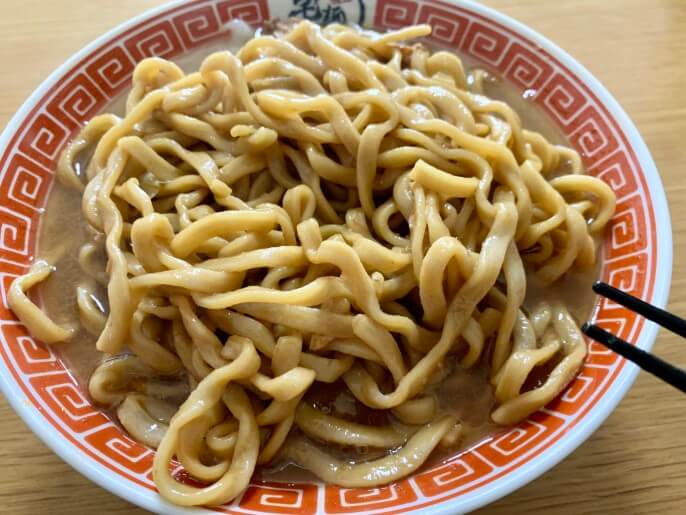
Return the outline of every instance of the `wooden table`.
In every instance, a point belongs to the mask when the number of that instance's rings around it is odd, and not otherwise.
[[[686,245],[686,30],[686,2],[679,0],[646,1],[642,0],[566,0],[554,3],[548,0],[486,0],[491,5],[534,28],[564,48],[586,66],[615,95],[637,125],[653,155],[667,191],[674,232],[674,266],[670,310],[686,315]],[[686,499],[686,397],[646,374],[641,374],[632,390],[601,428],[568,459],[529,485],[483,510],[482,514],[539,513],[683,513]],[[165,0],[3,0],[0,21],[0,62],[3,70],[0,91],[0,128],[4,125],[32,90],[71,54],[102,33],[143,10],[162,4]],[[0,512],[19,515],[33,513],[124,513],[132,515],[144,512],[93,484],[67,466],[36,438],[0,396],[0,452],[3,464],[3,478],[0,482]],[[657,340],[656,352],[676,365],[686,366],[686,342],[663,332]]]

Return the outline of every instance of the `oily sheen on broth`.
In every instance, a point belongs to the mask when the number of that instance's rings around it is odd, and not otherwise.
[[[429,26],[416,26],[383,35],[334,24],[323,28],[306,21],[275,25],[274,34],[252,37],[245,27],[233,26],[232,37],[176,64],[153,58],[138,64],[130,93],[93,120],[65,151],[42,222],[37,265],[13,284],[9,300],[16,314],[38,338],[57,345],[84,389],[136,439],[158,449],[153,474],[161,495],[180,505],[217,505],[231,500],[244,489],[253,473],[291,481],[303,476],[294,466],[339,485],[369,487],[394,481],[521,420],[554,398],[576,374],[586,353],[577,323],[590,315],[597,246],[614,209],[614,194],[602,181],[585,175],[579,157],[539,109],[506,83],[462,64],[454,55],[410,42],[429,33]],[[168,473],[169,460],[176,458],[202,487],[180,483]],[[24,293],[39,282],[44,315]]]

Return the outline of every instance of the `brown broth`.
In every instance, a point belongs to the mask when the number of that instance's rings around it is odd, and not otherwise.
[[[51,192],[41,223],[38,255],[47,259],[56,266],[56,272],[42,285],[41,294],[44,307],[50,316],[59,323],[77,323],[79,318],[75,299],[75,286],[83,276],[77,260],[78,250],[86,240],[87,228],[81,214],[80,194],[56,182]],[[439,386],[433,387],[442,411],[456,415],[463,424],[463,437],[458,448],[440,450],[430,459],[433,464],[489,438],[502,429],[491,422],[489,415],[494,406],[493,392],[488,379],[488,369],[483,365],[467,372],[457,366],[449,366],[449,373]],[[563,302],[579,322],[589,317],[593,301],[591,285],[597,276],[598,269],[570,273],[552,287],[542,287],[529,273],[525,308],[530,309],[542,300]],[[485,83],[485,94],[507,102],[520,114],[524,127],[541,132],[550,142],[568,144],[561,132],[537,106],[504,81]],[[94,337],[81,328],[71,342],[60,345],[59,350],[82,389],[86,393],[89,376],[102,359],[102,354],[96,350]],[[364,408],[355,400],[341,395],[328,385],[318,387],[319,403],[329,404],[333,412],[357,421],[377,424],[387,422],[389,415]],[[311,473],[282,462],[257,472],[261,477],[286,481],[312,480]],[[202,50],[177,61],[186,70],[196,69],[204,56],[227,45],[226,41],[218,40]],[[362,460],[377,457],[381,454],[373,450],[363,454],[338,450],[339,455],[349,460]],[[125,96],[123,95],[105,109],[122,115]],[[105,291],[99,301],[106,305]]]
[[[81,210],[81,193],[70,188],[55,180],[40,224],[38,246],[38,255],[55,266],[55,272],[41,285],[41,300],[45,309],[52,319],[60,323],[71,323],[80,328],[71,341],[60,345],[59,350],[83,391],[87,393],[87,385],[91,374],[104,357],[95,347],[96,338],[80,326],[78,310],[76,306],[76,286],[84,276],[77,259],[80,247],[88,241],[88,227]],[[228,49],[235,53],[251,36],[251,29],[243,23],[228,22],[224,36],[213,38],[211,42],[199,49],[172,60],[187,73],[198,69],[204,58],[212,52]],[[127,90],[105,107],[102,112],[109,112],[122,116],[125,110]],[[97,300],[103,306],[107,306],[107,296],[103,289]],[[85,169],[87,160],[77,164],[77,171]]]

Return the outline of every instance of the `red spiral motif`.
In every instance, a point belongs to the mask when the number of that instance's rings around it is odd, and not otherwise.
[[[144,58],[153,56],[165,58],[170,58],[182,52],[183,48],[171,22],[166,19],[160,22],[150,26],[124,40],[124,45],[135,61],[139,61]]]
[[[62,369],[55,356],[48,350],[44,344],[37,342],[28,335],[24,326],[17,324],[3,324],[0,328],[9,348],[13,354],[20,370],[24,373],[29,374],[46,373],[58,371]],[[13,280],[16,276],[7,278]]]
[[[606,368],[594,368],[584,367],[582,370],[559,396],[546,407],[547,411],[551,411],[563,415],[573,415],[579,408],[585,404],[599,386],[606,378],[609,372]]]
[[[479,447],[478,453],[491,464],[497,467],[506,466],[514,460],[530,451],[530,449],[546,438],[546,435],[555,431],[563,424],[564,420],[551,414],[545,414],[538,412],[533,414],[525,421],[485,445]]]
[[[221,22],[225,23],[233,19],[240,19],[252,26],[257,27],[269,19],[269,10],[267,0],[228,0],[230,1],[219,2],[216,6]]]
[[[48,190],[52,177],[46,169],[30,160],[21,154],[17,153],[12,156],[7,170],[0,181],[0,205],[7,207],[29,216],[44,205],[47,200]]]
[[[60,420],[76,433],[82,433],[91,430],[108,422],[108,418],[95,409],[80,391],[73,377],[68,372],[54,374],[33,376],[28,380],[34,389],[40,394],[43,400],[54,413],[60,413]],[[14,354],[22,351],[15,349]]]
[[[472,453],[463,453],[460,458],[426,472],[418,474],[414,477],[414,481],[424,496],[431,497],[446,491],[456,489],[467,485],[476,479],[484,476],[493,470],[493,467]]]
[[[8,322],[8,326],[16,325],[16,318],[13,313],[9,310],[9,306],[7,302],[7,294],[11,285],[16,277],[25,273],[27,268],[26,265],[15,264],[9,261],[4,261],[3,265],[0,269],[0,296],[1,300],[0,305],[0,326],[4,322]],[[17,326],[20,327],[22,332],[20,334],[24,335],[28,334],[27,330],[22,326]]]
[[[552,73],[553,69],[550,63],[518,42],[513,42],[508,51],[503,61],[507,67],[504,74],[520,87],[524,89],[532,89],[537,92],[550,77]]]
[[[433,31],[429,39],[437,42],[455,47],[459,46],[465,34],[469,21],[466,17],[462,16],[451,10],[428,4],[422,4],[418,18],[416,23],[426,23],[432,26]]]
[[[104,107],[107,99],[92,80],[85,74],[79,73],[61,87],[47,106],[46,111],[67,128],[74,130],[80,127]]]
[[[617,200],[620,202],[629,195],[634,193],[638,190],[638,186],[636,182],[635,173],[625,153],[620,151],[616,151],[604,160],[598,161],[594,161],[588,168],[589,173],[601,179],[611,186],[617,197]]]
[[[31,123],[19,142],[19,149],[32,159],[42,164],[51,169],[55,166],[59,153],[69,137],[67,130],[53,118],[44,113],[39,113]]]
[[[12,211],[0,205],[0,255],[6,259],[18,264],[29,264],[35,245],[38,222],[38,216],[37,212],[27,215]]]
[[[600,113],[595,106],[589,105],[575,118],[568,128],[570,132],[568,135],[570,142],[581,155],[588,165],[593,161],[603,159],[608,156],[618,148],[617,140]]]
[[[577,85],[571,83],[569,79],[562,74],[556,73],[553,77],[543,88],[536,99],[537,103],[560,124],[566,127],[574,117],[578,114],[580,110],[587,102],[585,95],[579,89]]]
[[[133,440],[127,436],[117,427],[110,422],[103,426],[97,431],[86,436],[85,440],[106,456],[115,462],[120,464],[136,474],[145,475],[152,467],[154,452],[145,446]]]
[[[96,58],[86,67],[86,71],[89,76],[105,94],[111,97],[115,95],[123,89],[128,83],[135,67],[135,63],[121,46],[116,45]]]
[[[417,2],[408,0],[378,0],[374,20],[374,24],[379,28],[399,28],[414,24],[418,8]]]
[[[647,253],[639,253],[621,258],[613,262],[612,268],[608,274],[608,280],[611,285],[639,298],[643,296],[645,284],[644,272],[647,258]],[[629,320],[636,315],[625,308],[618,305],[608,306],[605,311],[599,314],[599,319],[603,316],[610,315],[617,317],[621,316]],[[628,323],[626,329],[634,331],[634,324]],[[629,338],[626,332],[622,337]]]
[[[217,36],[220,31],[219,22],[214,10],[211,6],[208,5],[187,11],[180,15],[174,17],[172,21],[186,48],[193,48],[210,38]]]
[[[240,501],[240,507],[244,509],[262,513],[277,513],[281,514],[306,515],[316,513],[317,503],[317,485],[303,483],[291,484],[258,482],[251,484],[246,490]]]
[[[325,504],[327,513],[367,513],[372,510],[395,506],[401,506],[416,500],[418,496],[406,478],[390,485],[373,488],[361,488],[349,489],[326,485]]]
[[[618,203],[612,221],[609,233],[609,246],[607,247],[607,259],[611,260],[645,250],[647,245],[647,241],[643,236],[647,229],[642,214],[642,200],[640,195],[632,195]]]
[[[495,67],[497,67],[504,55],[509,42],[507,36],[476,20],[474,20],[468,30],[467,35],[461,48],[466,54],[483,61]]]

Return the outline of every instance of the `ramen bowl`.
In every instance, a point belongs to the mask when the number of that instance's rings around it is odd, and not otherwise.
[[[118,99],[127,88],[136,62],[153,55],[181,61],[222,45],[235,18],[257,27],[271,19],[299,15],[321,22],[358,23],[381,31],[421,23],[433,25],[430,44],[455,51],[470,63],[503,78],[534,104],[579,152],[589,173],[604,179],[617,195],[617,208],[602,247],[599,278],[660,307],[666,303],[671,275],[671,229],[664,192],[652,159],[631,121],[610,94],[580,65],[551,42],[522,25],[490,9],[472,3],[422,0],[394,0],[320,1],[317,8],[304,8],[304,3],[269,0],[200,0],[173,3],[145,14],[113,30],[78,53],[51,75],[19,110],[0,137],[0,267],[3,303],[0,307],[0,385],[15,410],[48,446],[85,476],[119,496],[152,511],[166,513],[202,513],[202,509],[189,510],[168,504],[157,495],[152,478],[153,451],[125,435],[109,414],[95,407],[60,355],[58,350],[33,339],[7,308],[7,291],[14,278],[26,271],[36,254],[38,235],[60,151],[86,121]],[[267,482],[256,479],[234,503],[204,511],[226,513],[452,513],[469,511],[508,494],[555,465],[585,440],[612,411],[635,379],[638,370],[601,346],[588,341],[589,354],[579,374],[555,400],[523,422],[398,482],[374,489],[346,488],[315,482]],[[626,309],[603,299],[596,302],[590,318],[645,350],[652,346],[657,330]]]

